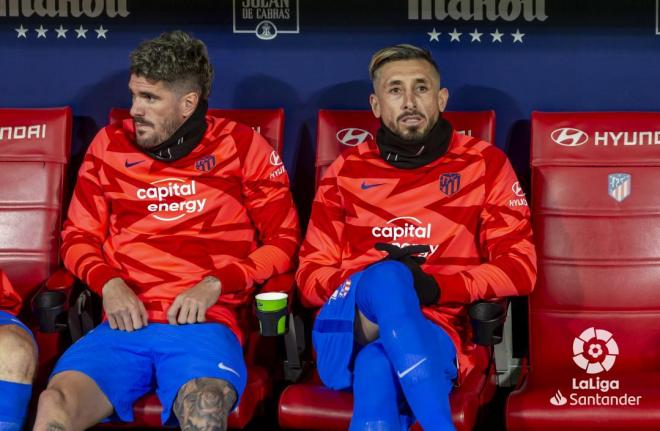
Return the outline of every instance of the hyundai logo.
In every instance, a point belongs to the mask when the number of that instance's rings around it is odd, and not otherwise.
[[[560,128],[554,130],[551,134],[552,140],[559,145],[564,146],[571,147],[580,146],[586,143],[589,139],[587,133],[581,130],[573,128]]]
[[[336,137],[339,142],[344,145],[351,146],[356,146],[366,141],[368,138],[373,139],[373,135],[369,132],[365,130],[357,128],[346,128],[337,132]]]

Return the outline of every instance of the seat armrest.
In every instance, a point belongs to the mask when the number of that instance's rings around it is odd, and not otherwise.
[[[508,300],[505,298],[498,298],[493,300],[483,300],[477,301],[471,304],[468,311],[473,332],[473,342],[478,345],[487,346],[491,346],[502,342],[502,334],[504,323],[506,319],[508,306]]]
[[[67,329],[67,313],[70,307],[72,295],[76,281],[75,277],[65,269],[62,268],[58,270],[40,286],[31,303],[33,313],[36,317],[40,331],[48,333],[58,332]]]

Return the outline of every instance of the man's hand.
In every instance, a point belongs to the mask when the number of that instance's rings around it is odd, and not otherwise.
[[[375,244],[375,249],[389,253],[385,260],[395,260],[404,264],[410,271],[413,277],[413,282],[420,304],[425,305],[429,305],[436,304],[440,297],[441,293],[439,286],[432,276],[424,272],[420,265],[427,260],[423,257],[415,255],[418,253],[429,253],[431,248],[427,245],[414,245],[401,248],[391,244],[379,242]]]
[[[131,331],[139,329],[148,324],[146,309],[143,304],[132,289],[120,278],[113,278],[104,285],[102,290],[103,306],[108,321],[111,328],[126,331]]]
[[[221,282],[216,278],[211,276],[207,276],[196,285],[178,295],[173,303],[168,310],[167,314],[169,323],[175,325],[188,323],[205,322],[207,309],[218,301],[221,291]]]

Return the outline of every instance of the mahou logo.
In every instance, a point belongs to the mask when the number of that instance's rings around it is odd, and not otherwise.
[[[614,364],[619,351],[618,346],[611,333],[605,330],[599,329],[592,327],[582,332],[579,336],[574,339],[573,346],[573,359],[575,363],[589,374],[597,374],[611,369]]]

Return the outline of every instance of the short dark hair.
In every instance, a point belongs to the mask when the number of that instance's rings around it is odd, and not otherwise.
[[[198,91],[202,99],[208,99],[213,77],[213,68],[209,61],[207,48],[203,42],[182,31],[175,31],[167,33],[163,33],[159,37],[142,42],[130,55],[131,64],[130,69],[131,73],[151,80],[162,81],[172,86],[180,86],[186,91]]]
[[[408,44],[399,44],[381,49],[373,55],[369,64],[369,74],[372,82],[374,82],[376,76],[376,72],[384,65],[390,62],[396,61],[420,59],[429,63],[434,69],[438,75],[438,79],[440,82],[440,71],[436,63],[428,50],[424,49]]]

